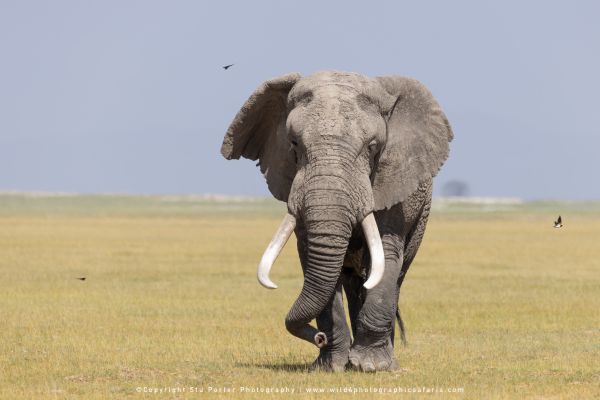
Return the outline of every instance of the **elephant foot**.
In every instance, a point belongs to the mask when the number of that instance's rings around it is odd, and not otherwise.
[[[378,343],[368,344],[369,343],[358,344],[354,344],[350,350],[349,357],[350,367],[355,370],[365,372],[388,371],[394,371],[400,369],[397,360],[394,355],[393,348],[391,341],[388,340],[382,344]]]
[[[342,372],[345,370],[348,363],[348,351],[342,354],[338,353],[326,352],[322,352],[313,363],[311,367],[311,371],[334,372]]]
[[[320,332],[323,336],[325,345],[320,347],[319,355],[313,363],[310,369],[314,371],[335,372],[340,372],[345,370],[348,363],[348,358],[351,342],[351,338],[348,332],[340,331],[342,332],[336,331],[336,334],[331,334],[327,336]]]

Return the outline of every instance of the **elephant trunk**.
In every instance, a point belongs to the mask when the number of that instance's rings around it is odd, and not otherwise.
[[[312,343],[321,348],[327,345],[327,339],[324,333],[320,332],[308,323],[319,315],[327,305],[334,294],[338,282],[353,226],[356,222],[354,215],[344,198],[340,199],[329,190],[323,189],[313,189],[304,196],[303,220],[306,231],[306,245],[305,254],[301,255],[304,259],[304,283],[300,294],[287,315],[285,322],[288,331],[298,337]]]
[[[307,247],[303,287],[299,296],[288,313],[285,322],[288,331],[299,338],[309,341],[321,348],[327,345],[327,339],[325,335],[310,325],[309,322],[317,317],[327,305],[335,292],[348,244],[350,235],[339,233],[350,229],[348,226],[337,221],[328,220],[318,223],[331,232],[313,231],[307,227]]]

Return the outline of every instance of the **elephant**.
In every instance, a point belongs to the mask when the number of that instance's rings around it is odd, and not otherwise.
[[[260,261],[257,274],[260,284],[271,289],[278,288],[269,277],[269,270],[293,231],[296,235],[298,252],[303,273],[303,287],[285,319],[285,326],[290,333],[317,346],[320,353],[311,367],[319,370],[336,371],[351,369],[368,372],[398,369],[398,362],[394,354],[394,335],[396,318],[404,340],[404,329],[398,307],[400,288],[422,240],[431,207],[432,180],[448,157],[453,132],[443,111],[426,87],[415,79],[398,76],[372,77],[341,71],[320,71],[307,76],[292,73],[265,81],[250,96],[234,118],[224,136],[221,153],[228,160],[242,157],[256,161],[273,196],[287,205],[287,213]],[[351,329],[346,322],[342,289],[346,293]],[[310,324],[315,318],[317,327]]]

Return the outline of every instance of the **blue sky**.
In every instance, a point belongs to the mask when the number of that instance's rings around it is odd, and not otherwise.
[[[328,69],[348,70],[371,76],[394,74],[416,77],[427,85],[445,109],[455,133],[450,158],[435,181],[438,188],[453,178],[468,182],[471,195],[569,199],[600,199],[600,111],[600,45],[599,2],[504,1],[500,2],[462,1],[385,2],[321,1],[89,1],[14,1],[0,0],[0,190],[85,192],[269,194],[262,177],[252,161],[224,161],[218,150],[228,124],[250,93],[265,79],[295,71],[305,74]],[[226,72],[220,67],[231,62],[237,64]]]

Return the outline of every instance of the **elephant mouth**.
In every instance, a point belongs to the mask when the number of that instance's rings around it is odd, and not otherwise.
[[[291,235],[296,225],[296,218],[292,215],[288,213],[284,217],[274,236],[265,251],[258,266],[257,277],[260,284],[266,288],[275,290],[278,286],[269,278],[270,271],[275,261]],[[371,267],[369,276],[363,285],[367,289],[371,289],[377,285],[381,280],[383,276],[385,267],[385,258],[381,238],[379,232],[373,213],[371,212],[361,221],[361,225],[371,258]]]

